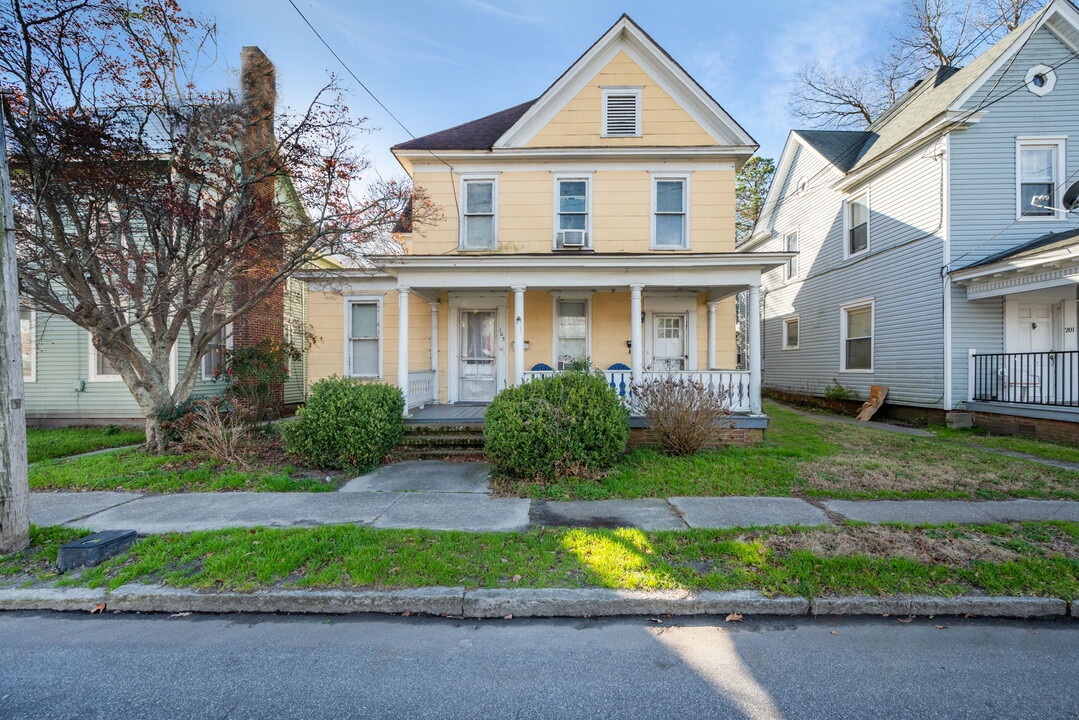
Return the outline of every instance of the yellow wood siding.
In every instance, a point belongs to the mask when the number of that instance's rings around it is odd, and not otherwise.
[[[628,55],[622,50],[526,144],[530,147],[653,146],[709,146],[719,144],[699,124]],[[602,137],[602,90],[604,86],[643,86],[641,105],[641,137]]]
[[[649,252],[652,226],[652,172],[645,170],[597,170],[592,175],[592,247],[597,252]],[[553,246],[553,220],[555,209],[554,173],[565,174],[556,169],[549,171],[506,171],[498,175],[498,253],[550,253]],[[733,252],[735,243],[734,204],[735,174],[733,170],[698,170],[690,172],[690,252]],[[460,201],[460,178],[447,170],[418,171],[414,180],[443,211],[445,220],[413,232],[409,242],[411,254],[443,254],[457,251],[459,230],[457,205]],[[681,168],[692,168],[692,163],[685,163]]]

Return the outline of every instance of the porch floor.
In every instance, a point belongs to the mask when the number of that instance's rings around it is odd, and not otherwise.
[[[483,424],[487,405],[480,403],[466,403],[464,404],[430,404],[423,407],[413,407],[404,419],[405,424],[437,424],[458,423]],[[737,428],[767,428],[767,417],[763,415],[752,415],[745,413],[733,413]],[[643,417],[634,415],[630,419],[630,427],[635,428],[649,427]]]

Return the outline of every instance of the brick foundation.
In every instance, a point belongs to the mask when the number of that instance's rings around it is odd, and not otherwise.
[[[720,447],[726,445],[735,445],[750,446],[758,444],[764,440],[764,430],[759,428],[733,428],[723,432],[718,441],[708,447]],[[651,429],[646,428],[630,428],[629,445],[633,447],[658,444],[652,437]]]
[[[853,417],[858,413],[864,401],[859,399],[851,400],[834,400],[792,392],[777,388],[764,388],[761,394],[790,404],[828,409],[836,413]],[[897,420],[918,425],[946,425],[946,413],[943,409],[904,405],[886,402],[873,417],[874,420]]]
[[[1024,417],[992,413],[974,412],[974,425],[991,433],[1001,435],[1013,435],[1029,437],[1050,442],[1079,444],[1079,422]]]

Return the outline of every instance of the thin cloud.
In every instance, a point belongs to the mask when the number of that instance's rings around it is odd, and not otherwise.
[[[488,12],[505,17],[523,22],[529,22],[533,23],[546,22],[544,18],[516,13],[487,3],[480,0],[460,0],[465,4],[480,8]]]

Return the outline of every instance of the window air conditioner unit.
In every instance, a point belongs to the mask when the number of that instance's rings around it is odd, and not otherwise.
[[[570,248],[583,248],[587,240],[587,232],[584,230],[566,230],[558,232],[558,239],[561,247]]]

